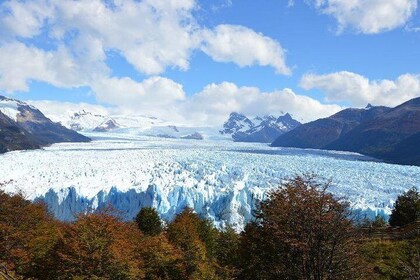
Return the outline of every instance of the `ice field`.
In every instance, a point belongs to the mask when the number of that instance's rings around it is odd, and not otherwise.
[[[166,139],[142,136],[132,136],[107,133],[105,134],[88,134],[95,140],[90,143],[75,143],[57,144],[38,150],[9,152],[0,156],[0,178],[1,188],[7,192],[23,192],[29,200],[43,199],[57,218],[70,221],[76,213],[100,208],[111,204],[123,213],[127,219],[132,219],[143,205],[156,207],[164,220],[170,220],[186,206],[214,221],[219,226],[230,224],[240,229],[251,218],[255,203],[264,197],[264,193],[276,186],[286,177],[311,172],[333,180],[332,192],[349,200],[353,209],[362,211],[371,216],[377,213],[389,214],[394,201],[398,194],[413,186],[420,186],[420,167],[394,165],[372,161],[363,156],[351,153],[283,148],[272,148],[264,144],[240,143],[224,140],[213,141],[207,140],[200,141],[194,140]]]

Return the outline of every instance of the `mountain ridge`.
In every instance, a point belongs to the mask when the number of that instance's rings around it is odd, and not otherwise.
[[[0,153],[16,150],[29,149],[34,149],[55,143],[64,142],[89,142],[90,139],[72,130],[66,128],[60,124],[52,121],[36,108],[21,101],[1,96],[0,97]]]
[[[301,148],[310,148],[356,152],[381,159],[392,163],[420,165],[420,144],[415,145],[414,141],[420,131],[420,97],[408,101],[393,108],[381,106],[370,106],[364,109],[357,109],[351,108],[343,110],[327,118],[317,120],[303,125],[285,134],[278,137],[272,144],[272,146],[292,147]],[[406,157],[398,155],[399,151],[406,150],[403,140],[412,146],[412,153],[405,151],[406,155],[410,154],[410,160]]]
[[[251,120],[243,114],[232,112],[229,116],[228,120],[223,124],[223,129],[218,132],[223,135],[230,135],[234,141],[241,142],[253,142],[270,143],[280,135],[293,129],[300,125],[300,122],[293,119],[291,115],[287,113],[278,117],[274,117],[273,115],[266,115],[262,117],[256,116]]]

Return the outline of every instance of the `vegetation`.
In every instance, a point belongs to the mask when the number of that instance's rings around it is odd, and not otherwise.
[[[248,224],[243,232],[239,233],[229,227],[222,231],[215,228],[211,222],[202,218],[191,209],[187,208],[165,227],[153,208],[142,208],[133,222],[124,221],[108,209],[99,212],[80,215],[71,223],[59,222],[50,215],[43,204],[29,202],[21,195],[8,195],[0,190],[0,279],[145,279],[149,280],[164,279],[319,279],[367,279],[371,280],[420,279],[420,238],[400,241],[373,240],[360,237],[346,202],[331,195],[328,191],[329,182],[320,183],[312,177],[299,176],[288,181],[268,195],[267,199],[260,203],[253,222]],[[399,196],[393,215],[395,221],[402,221],[394,217],[406,217],[405,212],[408,197],[415,197],[411,190]],[[378,216],[369,226],[378,228],[384,227],[384,219]]]
[[[267,200],[262,202],[259,209],[256,213],[256,221],[248,225],[243,234],[241,247],[243,251],[241,279],[349,279],[355,277],[359,271],[357,262],[355,232],[352,222],[349,218],[350,214],[347,203],[337,199],[327,192],[329,182],[318,184],[311,178],[296,177],[283,185],[283,187],[270,193]]]
[[[412,188],[403,194],[398,197],[395,203],[389,222],[391,226],[403,226],[407,224],[411,223],[419,219],[420,219],[420,194],[416,188]]]
[[[162,222],[157,212],[154,208],[147,207],[143,207],[137,215],[135,219],[137,226],[144,234],[153,236],[158,235],[163,231],[163,227]]]

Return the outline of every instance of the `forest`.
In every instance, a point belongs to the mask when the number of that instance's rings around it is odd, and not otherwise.
[[[317,280],[342,279],[420,279],[420,236],[400,239],[384,238],[371,238],[365,229],[374,229],[403,227],[417,221],[420,216],[420,196],[417,188],[412,188],[398,197],[388,223],[379,215],[373,221],[355,216],[345,198],[336,197],[327,190],[332,183],[310,175],[292,177],[268,194],[267,199],[260,202],[254,214],[254,219],[240,233],[229,227],[222,230],[213,226],[212,222],[198,215],[191,208],[186,208],[168,223],[162,221],[154,208],[141,208],[134,221],[123,221],[121,213],[109,207],[96,212],[79,214],[72,223],[59,221],[52,216],[44,204],[30,202],[21,194],[11,195],[0,190],[0,279],[145,279],[149,280],[160,279],[309,279]]]

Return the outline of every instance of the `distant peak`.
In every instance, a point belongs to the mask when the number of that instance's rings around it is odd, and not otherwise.
[[[244,115],[240,113],[236,112],[232,112],[231,114],[230,112],[230,117],[244,117]]]
[[[364,108],[366,109],[370,109],[374,107],[371,103],[368,103],[366,107]]]

